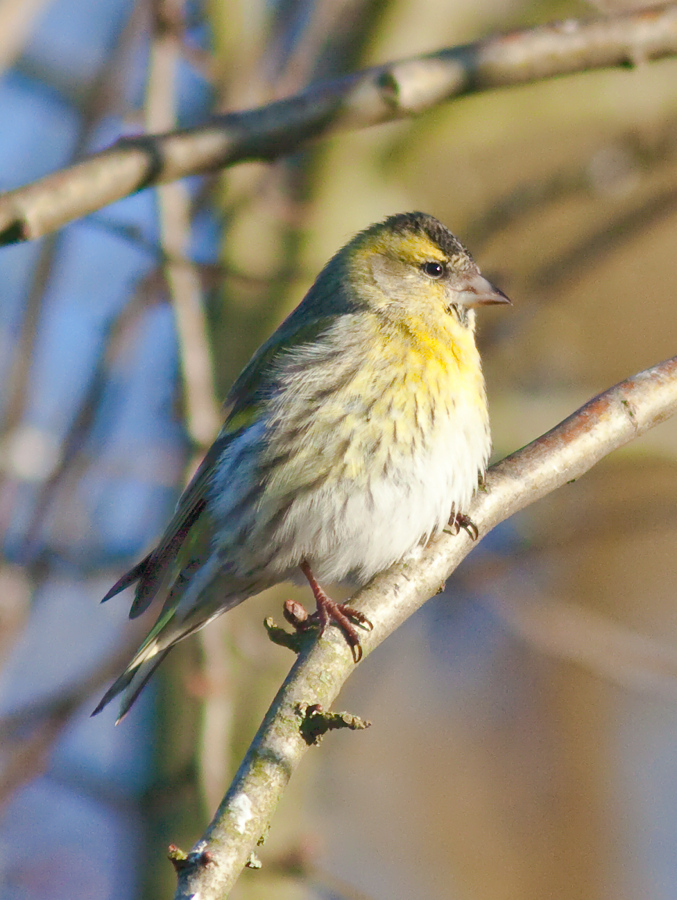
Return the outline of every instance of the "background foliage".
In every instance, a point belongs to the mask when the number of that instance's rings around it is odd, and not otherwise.
[[[307,603],[306,593],[286,586],[245,604],[173,652],[156,682],[116,730],[113,709],[92,721],[88,713],[149,624],[126,622],[126,598],[97,605],[109,585],[160,532],[191,466],[219,423],[218,402],[249,355],[301,296],[325,260],[355,231],[392,212],[419,208],[438,216],[467,242],[485,272],[514,299],[514,310],[483,313],[481,334],[497,457],[529,441],[599,390],[675,352],[674,249],[677,236],[677,60],[591,73],[461,99],[414,119],[329,138],[278,162],[250,164],[135,195],[41,240],[0,251],[0,622],[1,674],[0,870],[3,898],[156,898],[170,896],[175,878],[165,856],[169,842],[189,847],[215,807],[291,659],[288,652],[269,643],[260,622],[292,594]],[[668,422],[570,487],[502,527],[472,555],[457,578],[355,672],[340,705],[375,722],[364,734],[331,734],[291,785],[261,854],[265,868],[240,879],[237,897],[449,898],[507,900],[533,896],[665,900],[677,894],[677,733],[675,624],[676,428]],[[356,67],[451,46],[516,26],[602,13],[580,3],[408,0],[145,2],[128,0],[7,0],[0,4],[0,188],[11,189],[123,136],[199,123],[212,111],[253,107]]]

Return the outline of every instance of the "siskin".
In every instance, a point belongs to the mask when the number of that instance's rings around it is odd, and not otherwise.
[[[121,693],[121,718],[174,644],[254,594],[303,573],[314,592],[321,631],[332,621],[342,629],[357,661],[362,653],[354,621],[369,627],[367,618],[348,606],[331,601],[319,583],[348,581],[361,586],[440,530],[450,521],[461,523],[488,460],[491,443],[484,381],[474,335],[476,306],[510,303],[507,297],[484,278],[465,247],[434,217],[419,212],[395,215],[360,232],[328,262],[300,304],[253,356],[228,394],[226,422],[179,501],[175,513],[157,546],[110,589],[104,600],[136,583],[130,617],[139,616],[157,596],[164,603],[158,619],[127,668],[101,700],[95,713]]]

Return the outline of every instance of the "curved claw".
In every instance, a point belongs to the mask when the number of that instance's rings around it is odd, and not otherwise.
[[[313,575],[308,563],[304,561],[300,566],[312,589],[317,605],[317,611],[296,627],[306,628],[309,624],[319,624],[321,634],[323,634],[327,626],[332,622],[338,626],[343,633],[350,648],[355,664],[364,657],[359,635],[351,619],[359,625],[369,631],[373,630],[373,625],[366,615],[346,604],[337,603],[330,598],[320,586]],[[290,620],[285,610],[285,616]]]
[[[345,604],[337,604],[344,615],[353,620],[359,625],[363,627],[368,631],[372,631],[374,626],[365,614],[358,610]]]
[[[467,515],[459,513],[452,513],[448,525],[443,529],[446,533],[456,536],[460,531],[462,527],[466,532],[473,542],[479,538],[479,531],[476,525]]]

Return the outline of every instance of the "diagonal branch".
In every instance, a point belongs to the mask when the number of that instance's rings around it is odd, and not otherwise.
[[[350,651],[340,633],[332,627],[323,640],[306,639],[296,661],[271,706],[227,794],[206,833],[187,858],[174,860],[180,878],[175,900],[199,896],[203,900],[225,897],[265,831],[284,789],[308,747],[301,725],[309,710],[328,709],[354,668]],[[477,495],[470,513],[481,538],[507,517],[588,471],[599,460],[677,412],[677,356],[601,393],[554,429],[489,469],[485,490]],[[368,616],[375,627],[361,639],[365,656],[438,590],[475,544],[463,533],[459,536],[443,535],[414,556],[377,577],[350,601]]]
[[[340,129],[358,128],[417,115],[455,97],[500,87],[538,81],[560,75],[602,68],[629,66],[677,54],[677,3],[666,6],[587,21],[575,20],[512,32],[419,57],[366,69],[331,81],[320,82],[295,95],[256,109],[220,115],[202,126],[163,134],[126,138],[76,164],[0,197],[0,245],[34,239],[145,187],[220,168],[247,160],[271,160],[296,150],[310,140]]]

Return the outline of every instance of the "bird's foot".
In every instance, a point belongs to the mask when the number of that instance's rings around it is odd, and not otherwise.
[[[359,634],[353,622],[368,630],[372,630],[373,626],[371,622],[363,613],[344,603],[338,603],[331,599],[317,582],[308,564],[303,562],[300,567],[309,583],[316,601],[317,611],[310,616],[301,605],[293,601],[287,601],[284,608],[284,616],[299,632],[318,625],[322,635],[327,627],[332,622],[338,626],[344,634],[355,662],[359,662],[363,654]]]
[[[460,513],[452,513],[447,526],[443,529],[447,534],[456,535],[460,532],[462,527],[473,541],[477,540],[479,533],[478,529],[474,522],[467,515]]]

